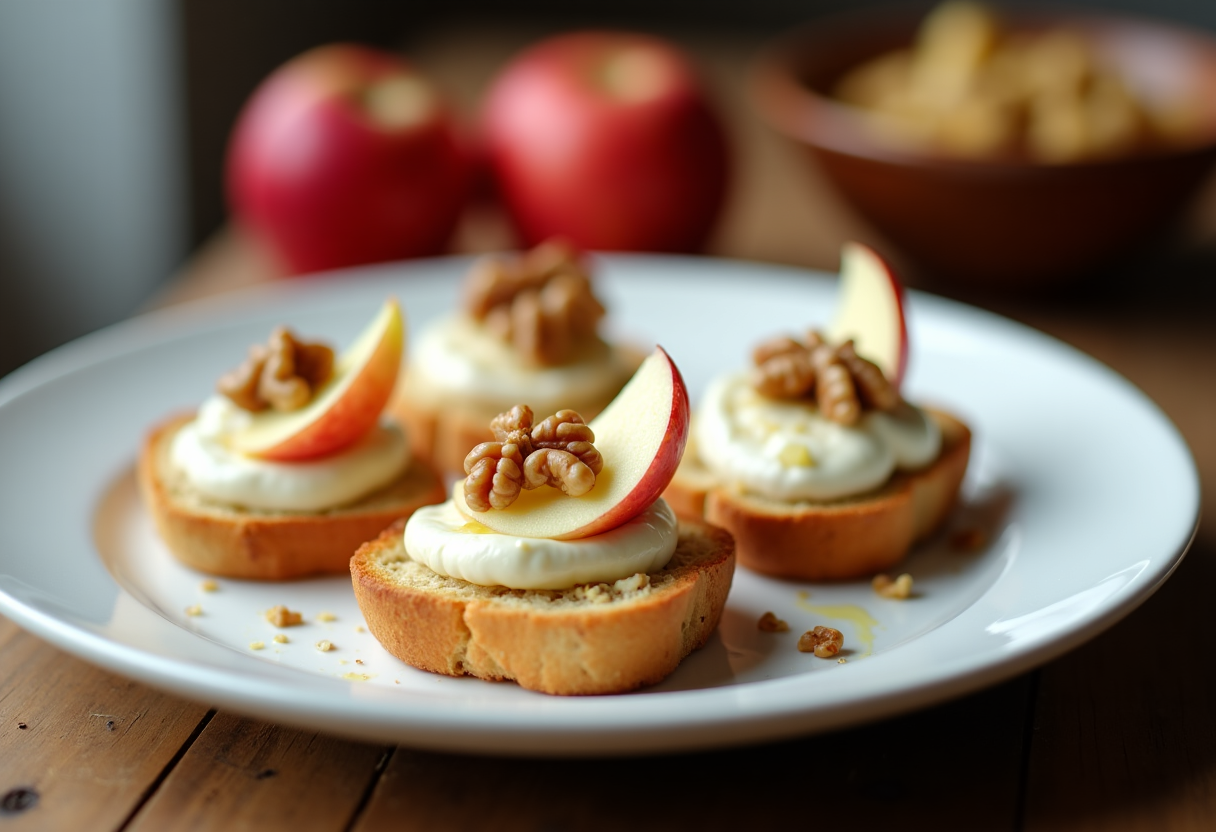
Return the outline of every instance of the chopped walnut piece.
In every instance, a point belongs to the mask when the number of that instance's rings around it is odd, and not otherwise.
[[[760,618],[757,623],[758,629],[764,632],[786,632],[790,629],[787,622],[779,618],[772,611],[766,611]]]
[[[576,411],[563,410],[534,426],[532,410],[525,405],[518,405],[492,419],[491,430],[497,440],[478,444],[465,458],[464,467],[467,476],[464,485],[466,504],[476,512],[506,508],[516,500],[522,490],[548,485],[576,497],[590,491],[603,467],[602,457],[593,444],[595,434]]]
[[[310,401],[318,388],[332,377],[334,361],[333,349],[323,344],[300,341],[285,327],[276,327],[267,344],[252,345],[245,361],[218,381],[217,389],[241,408],[254,412],[272,408],[279,411],[299,410]]]
[[[760,362],[753,372],[753,386],[762,394],[771,398],[790,399],[800,398],[808,394],[814,388],[815,378],[815,370],[810,359],[810,353],[804,349],[772,354]]]
[[[901,402],[898,393],[876,365],[858,355],[851,340],[838,345],[829,345],[818,332],[810,332],[803,342],[783,335],[765,342],[753,350],[752,384],[758,392],[771,398],[786,399],[813,398],[825,417],[840,424],[851,425],[857,422],[863,409],[891,410]]]
[[[851,425],[857,422],[861,414],[861,405],[856,393],[856,387],[849,371],[839,360],[837,349],[822,343],[811,352],[811,363],[814,368],[817,405],[825,417],[840,424]]]
[[[596,327],[605,310],[593,293],[589,276],[576,250],[564,242],[553,240],[542,244],[514,259],[486,258],[474,265],[465,285],[465,309],[470,316],[513,347],[523,359],[535,365],[550,366],[562,364],[581,343],[595,336]]]
[[[483,512],[493,508],[503,509],[512,504],[526,485],[523,467],[526,458],[519,444],[509,442],[484,442],[474,447],[466,457],[464,464],[466,475],[464,490],[467,505],[474,511]]]
[[[830,658],[836,655],[843,645],[843,636],[841,632],[833,628],[822,626],[816,626],[810,631],[806,632],[799,638],[797,646],[800,652],[813,652],[818,658]]]
[[[895,389],[887,380],[878,366],[857,354],[852,339],[839,346],[836,354],[838,359],[846,368],[852,377],[863,406],[878,410],[892,410],[899,405],[899,396]]]
[[[535,449],[526,459],[523,472],[525,488],[531,489],[546,485],[557,488],[569,496],[578,497],[590,491],[594,486],[596,472],[574,455],[566,451],[546,448]]]
[[[885,574],[876,574],[872,580],[872,588],[879,595],[886,598],[904,600],[912,596],[913,577],[905,572],[894,579]]]
[[[292,611],[287,607],[283,605],[278,605],[265,612],[265,616],[268,622],[279,628],[283,628],[302,624],[302,615],[298,612]]]

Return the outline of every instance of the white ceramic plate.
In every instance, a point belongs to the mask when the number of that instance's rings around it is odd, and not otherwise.
[[[905,568],[915,576],[916,597],[902,602],[878,598],[865,582],[832,586],[784,582],[738,571],[719,632],[661,685],[622,697],[554,698],[502,684],[429,675],[392,659],[365,631],[346,578],[267,584],[220,579],[218,591],[204,592],[201,576],[177,565],[161,546],[139,501],[132,468],[144,429],[171,411],[190,407],[277,322],[338,344],[348,343],[390,293],[400,297],[414,326],[452,307],[467,260],[453,258],[365,269],[314,281],[279,284],[135,319],[58,349],[0,381],[0,612],[41,637],[91,662],[192,699],[262,718],[375,740],[442,749],[517,754],[608,754],[690,749],[780,738],[876,719],[989,685],[1059,655],[1109,626],[1148,597],[1180,561],[1198,522],[1198,476],[1186,446],[1162,412],[1126,381],[1090,359],[1043,335],[978,310],[913,292],[909,303],[913,355],[906,389],[911,399],[946,406],[973,425],[977,442],[962,504],[944,534],[913,552]],[[612,255],[601,260],[601,281],[616,335],[663,344],[685,373],[694,400],[716,371],[741,365],[754,341],[827,321],[835,291],[831,278],[791,269],[704,259]],[[796,651],[798,634],[822,622],[846,634],[845,664]],[[261,613],[279,603],[305,614],[282,645]],[[988,542],[979,552],[963,553],[949,542],[954,531],[983,528]],[[769,609],[792,624],[789,634],[759,633],[755,621]],[[313,646],[324,638],[336,647],[328,653]]]

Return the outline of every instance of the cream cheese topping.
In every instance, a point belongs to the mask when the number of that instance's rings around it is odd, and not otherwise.
[[[554,409],[552,403],[568,407],[574,403],[604,401],[612,397],[634,370],[617,350],[602,340],[595,339],[570,363],[552,367],[535,367],[524,364],[499,338],[465,315],[454,315],[435,321],[420,332],[416,343],[411,347],[412,359],[407,395],[426,396],[454,396],[466,400],[527,402],[536,410]]]
[[[907,404],[892,412],[866,412],[855,426],[844,426],[824,418],[812,403],[768,399],[753,389],[746,375],[740,373],[717,378],[707,390],[693,427],[700,460],[720,478],[753,493],[781,501],[830,500],[864,493],[883,485],[896,469],[911,470],[932,462],[940,453],[941,435],[938,426],[924,411]]]
[[[615,581],[639,573],[649,573],[665,567],[675,551],[678,539],[676,515],[661,498],[642,513],[622,525],[604,533],[574,540],[554,540],[501,535],[462,515],[452,501],[418,509],[405,524],[404,543],[410,557],[442,575],[485,586],[504,586],[515,589],[565,589],[581,584]]]
[[[397,478],[410,464],[410,452],[404,431],[394,423],[384,421],[357,442],[335,454],[314,460],[295,462],[277,462],[252,458],[231,448],[228,439],[254,417],[222,396],[212,396],[203,403],[195,419],[182,427],[174,437],[170,452],[172,463],[182,471],[193,487],[209,498],[230,504],[265,510],[316,511],[335,508],[354,502]]]

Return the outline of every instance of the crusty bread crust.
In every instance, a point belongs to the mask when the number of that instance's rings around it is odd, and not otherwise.
[[[193,417],[180,414],[156,426],[146,435],[138,465],[138,477],[143,498],[168,549],[183,563],[202,572],[229,577],[270,580],[280,580],[316,574],[340,574],[347,571],[351,555],[363,543],[376,537],[385,527],[422,506],[444,501],[447,491],[434,472],[416,460],[399,480],[352,505],[324,512],[262,511],[217,503],[201,496],[170,463],[169,450],[174,433]]]
[[[527,689],[562,695],[619,693],[658,682],[672,672],[684,657],[704,644],[719,622],[733,576],[734,546],[730,535],[701,521],[681,521],[677,552],[665,568],[649,575],[650,585],[642,590],[610,591],[607,600],[588,598],[584,589],[549,591],[484,587],[442,576],[408,557],[403,540],[404,522],[395,524],[376,539],[359,548],[350,563],[354,591],[369,630],[390,653],[416,668],[453,676],[469,675],[492,681],[513,680]]]
[[[943,447],[937,460],[922,470],[896,474],[883,488],[859,497],[821,503],[783,503],[716,484],[712,475],[689,453],[663,496],[680,516],[701,517],[730,531],[736,540],[739,563],[756,571],[780,577],[817,581],[855,579],[887,570],[901,562],[914,544],[935,532],[944,522],[956,500],[970,456],[971,434],[969,428],[955,417],[939,411],[929,411],[942,429]]]

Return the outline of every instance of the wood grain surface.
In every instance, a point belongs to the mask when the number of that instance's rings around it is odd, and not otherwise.
[[[1139,609],[1093,641],[1037,670],[968,697],[858,728],[763,745],[684,755],[602,760],[523,760],[437,753],[347,740],[225,713],[147,688],[70,657],[0,618],[0,830],[414,830],[447,829],[560,830],[817,828],[867,830],[1203,830],[1216,828],[1216,671],[1207,651],[1216,634],[1216,496],[1207,491],[1197,542],[1172,579]],[[1138,385],[1171,417],[1194,452],[1204,483],[1216,482],[1216,329],[1213,325],[1216,199],[1209,197],[1171,253],[1046,298],[962,297],[1045,331],[1093,355]],[[869,234],[788,151],[749,117],[743,94],[744,68],[756,45],[744,38],[690,42],[732,117],[740,162],[737,193],[713,251],[720,255],[833,269],[842,240]],[[219,234],[152,303],[161,306],[275,278],[274,268],[250,241],[231,231]],[[415,55],[471,107],[485,78],[529,33],[435,33]],[[506,237],[494,216],[478,215],[461,230],[460,250],[501,248]]]

